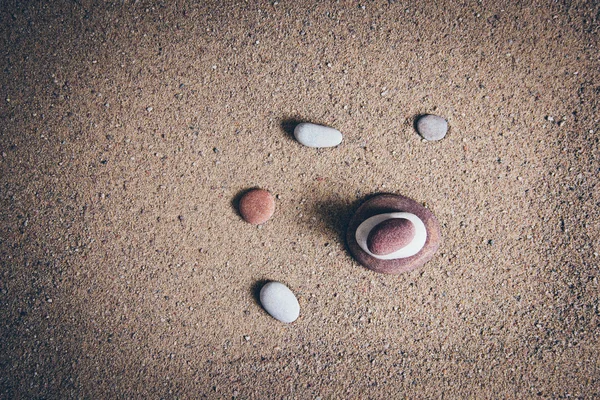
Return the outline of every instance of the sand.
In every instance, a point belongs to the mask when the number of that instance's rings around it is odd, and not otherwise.
[[[599,236],[600,5],[596,2],[514,2],[286,1],[272,2],[112,1],[0,2],[0,261],[1,265],[0,398],[195,398],[285,399],[482,398],[591,398],[600,396]],[[444,243],[431,261],[418,271],[396,276],[372,273],[351,258],[344,243],[345,226],[365,197],[382,192],[403,194],[427,205],[440,221]],[[301,317],[289,326],[270,318],[256,300],[261,285],[270,280],[282,281],[299,297]],[[266,188],[277,196],[275,215],[261,228],[243,222],[234,207],[239,194],[252,187]],[[345,134],[340,147],[320,150],[302,147],[293,139],[292,128],[301,120],[328,125]],[[414,131],[414,118],[428,112],[448,118],[449,132],[442,141],[424,143]]]

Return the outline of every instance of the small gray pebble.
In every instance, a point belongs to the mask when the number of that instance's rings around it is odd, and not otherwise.
[[[308,147],[322,148],[323,147],[333,147],[338,145],[342,142],[343,136],[337,129],[310,123],[301,123],[294,128],[294,137],[302,144]]]
[[[424,115],[418,119],[416,127],[419,134],[425,139],[429,141],[436,141],[444,138],[446,134],[448,129],[448,125],[447,121],[443,118],[435,115]]]

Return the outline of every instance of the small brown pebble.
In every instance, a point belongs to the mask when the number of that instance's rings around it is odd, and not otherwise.
[[[394,218],[383,221],[372,229],[367,238],[367,245],[372,254],[382,256],[390,254],[404,247],[410,243],[414,237],[415,233],[415,228],[413,224],[410,220],[402,218]]]
[[[249,223],[259,225],[264,223],[273,215],[275,207],[274,199],[271,193],[266,190],[260,189],[252,189],[241,197],[239,204],[239,211],[243,219]]]

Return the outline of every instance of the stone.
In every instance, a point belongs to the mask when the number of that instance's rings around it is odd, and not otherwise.
[[[432,212],[421,204],[409,198],[394,194],[379,194],[368,199],[358,208],[350,220],[347,228],[346,237],[348,248],[353,257],[363,266],[375,272],[390,274],[398,274],[408,272],[419,268],[432,259],[442,242],[440,226]],[[409,219],[415,228],[415,234],[409,244],[396,251],[387,255],[375,255],[369,250],[367,242],[369,235],[373,229],[383,222],[394,218],[399,219]]]
[[[370,251],[376,255],[388,255],[408,245],[413,240],[416,231],[414,225],[410,220],[403,218],[396,218],[383,221],[374,227],[369,234],[367,240],[367,245]]]
[[[240,214],[244,220],[252,224],[259,225],[264,223],[273,215],[275,207],[274,199],[272,195],[269,191],[262,189],[253,189],[244,194],[240,200],[239,205],[239,210]]]
[[[445,137],[448,129],[448,125],[447,121],[443,118],[439,116],[433,115],[424,115],[418,119],[416,126],[417,132],[425,139],[429,141],[435,141],[440,140]]]
[[[273,318],[285,323],[289,323],[293,322],[298,318],[300,310],[299,304],[297,298],[289,288],[280,282],[271,281],[264,285],[260,291],[260,302],[265,311],[270,314]]]
[[[339,145],[342,141],[343,137],[341,132],[333,128],[310,123],[299,123],[294,130],[294,136],[300,143],[308,147],[318,148],[329,147],[333,147]]]
[[[393,212],[391,213],[383,213],[374,215],[362,222],[356,229],[356,241],[362,250],[372,257],[381,260],[391,260],[395,259],[408,258],[420,252],[427,240],[427,230],[422,220],[416,215],[412,213],[402,212]],[[414,233],[408,243],[404,246],[397,248],[391,252],[384,254],[374,254],[370,249],[367,242],[370,235],[380,224],[392,219],[408,219],[412,224],[414,229]],[[386,229],[387,224],[396,224],[393,222],[387,222],[384,228],[389,234],[389,229]]]

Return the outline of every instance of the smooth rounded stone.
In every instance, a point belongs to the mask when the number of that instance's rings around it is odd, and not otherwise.
[[[410,220],[403,218],[394,218],[382,222],[373,228],[369,234],[367,240],[367,245],[370,251],[376,255],[388,255],[406,246],[412,241],[415,236],[415,226]]]
[[[418,253],[423,247],[427,240],[427,230],[422,220],[416,215],[412,213],[402,212],[395,212],[391,213],[383,213],[374,215],[362,222],[356,229],[355,239],[364,252],[377,259],[384,260],[391,260],[395,259],[408,258]],[[407,219],[413,224],[415,231],[413,237],[407,245],[399,248],[392,252],[382,255],[372,253],[367,243],[370,233],[382,223],[392,219]]]
[[[375,272],[390,274],[397,274],[411,271],[421,267],[431,259],[442,243],[440,225],[432,212],[421,204],[409,198],[394,194],[378,194],[365,201],[355,212],[349,222],[346,234],[348,248],[353,257],[363,266]],[[367,241],[370,232],[383,222],[394,218],[399,219],[409,219],[415,227],[415,235],[408,245],[385,256],[374,255],[368,248]],[[424,245],[418,242],[425,239]]]
[[[308,147],[318,148],[327,147],[333,147],[339,145],[342,141],[343,137],[341,132],[333,128],[310,123],[299,123],[294,130],[294,136],[300,143]]]
[[[282,322],[287,323],[293,322],[298,318],[300,310],[298,300],[288,287],[281,283],[272,281],[266,284],[260,289],[260,301],[264,309],[274,318]]]
[[[443,118],[439,116],[433,115],[424,115],[418,119],[416,126],[418,133],[425,139],[429,141],[435,141],[440,140],[445,137],[448,129],[448,125],[447,121]]]
[[[265,223],[274,213],[275,205],[274,199],[271,193],[266,190],[260,189],[253,189],[244,194],[240,200],[239,205],[239,210],[240,214],[244,220],[252,224],[256,224],[257,225]]]

